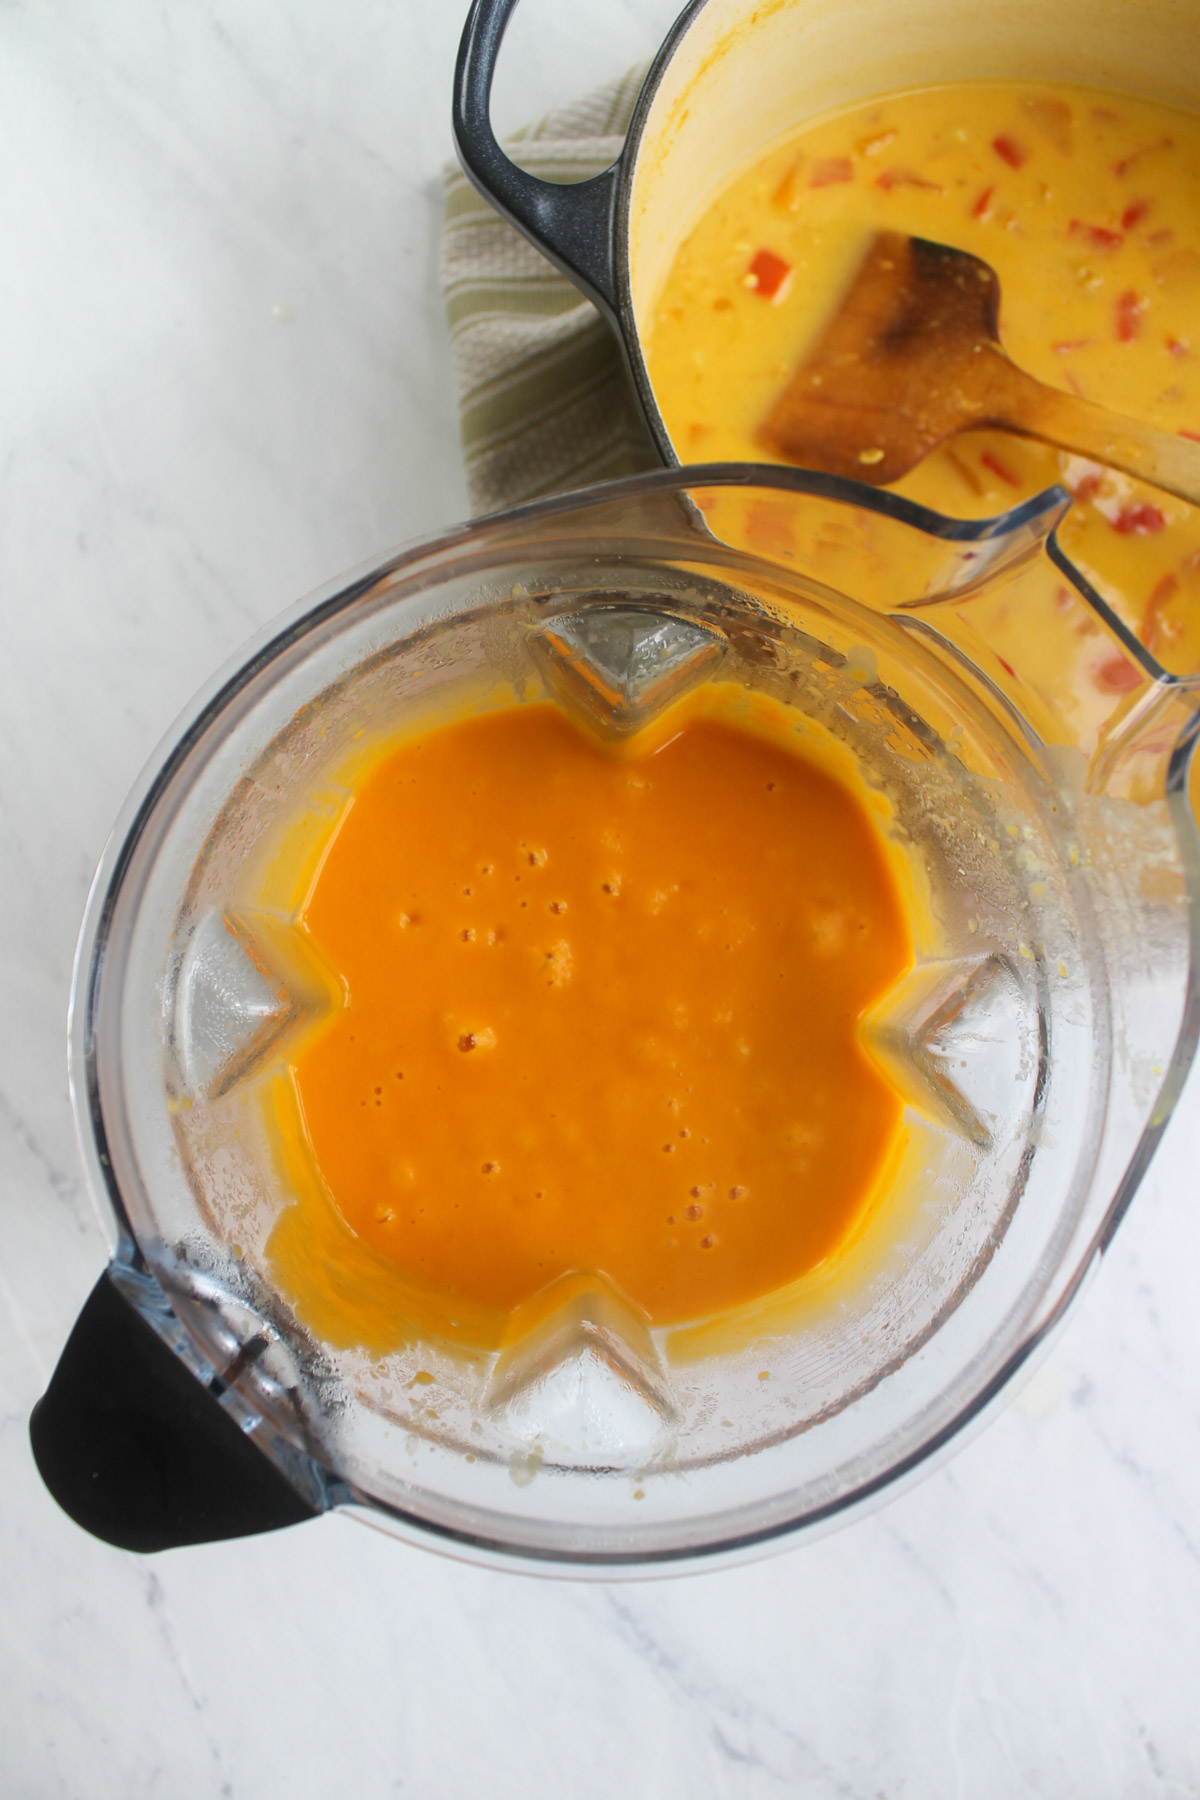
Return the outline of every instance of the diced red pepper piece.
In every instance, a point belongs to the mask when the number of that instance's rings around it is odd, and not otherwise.
[[[1162,530],[1166,523],[1164,515],[1156,505],[1147,502],[1125,504],[1109,522],[1111,527],[1118,535],[1146,535]]]
[[[1138,199],[1129,204],[1122,215],[1121,224],[1124,231],[1130,231],[1148,215],[1152,202],[1146,199]]]
[[[995,191],[994,186],[990,186],[982,191],[971,210],[971,216],[979,220],[985,220],[989,215],[991,202]]]
[[[851,181],[855,175],[852,161],[848,156],[819,158],[814,162],[809,179],[809,188],[817,188],[838,183]]]
[[[1003,657],[996,653],[996,660],[1005,671],[1014,681],[1019,679],[1012,665]]]
[[[1126,656],[1117,652],[1098,666],[1095,672],[1095,682],[1102,691],[1114,694],[1128,693],[1138,686],[1142,678],[1135,664]]]
[[[992,140],[992,148],[1013,170],[1021,168],[1027,159],[1028,153],[1020,143],[1008,133],[1001,133]]]
[[[1122,342],[1131,342],[1139,335],[1142,315],[1146,304],[1145,298],[1132,290],[1127,290],[1117,297],[1115,305],[1115,327],[1117,339]]]
[[[1020,486],[1019,478],[991,451],[985,451],[980,458],[982,466],[986,468],[1007,484],[1015,488]]]
[[[926,179],[907,169],[895,167],[883,170],[876,178],[875,185],[887,192],[898,187],[912,187],[940,193],[943,191],[940,184]]]
[[[1181,428],[1177,434],[1200,444],[1200,431],[1195,431],[1185,428]]]
[[[1189,354],[1190,347],[1187,341],[1170,336],[1166,340],[1166,346],[1169,354],[1175,357],[1183,357]]]
[[[753,278],[752,285],[761,298],[768,300],[780,299],[792,273],[792,265],[769,249],[763,248],[756,253],[749,266],[748,275]]]
[[[1122,232],[1100,226],[1092,225],[1078,219],[1072,218],[1069,223],[1070,235],[1085,238],[1095,247],[1107,250],[1115,250],[1123,244],[1124,237]]]

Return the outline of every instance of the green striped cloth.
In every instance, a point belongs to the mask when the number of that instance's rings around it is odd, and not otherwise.
[[[441,275],[458,397],[464,457],[472,510],[487,513],[518,502],[659,466],[659,461],[642,419],[615,337],[593,305],[477,193],[455,166],[445,172],[445,219]],[[523,168],[549,181],[575,182],[603,171],[618,155],[645,71],[641,67],[518,132],[504,147]]]

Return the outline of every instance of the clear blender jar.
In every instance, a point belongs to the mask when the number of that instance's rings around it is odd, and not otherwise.
[[[464,527],[328,589],[276,623],[201,694],[131,798],[98,871],[81,938],[71,1016],[71,1075],[82,1152],[114,1251],[33,1421],[34,1448],[47,1483],[77,1519],[113,1541],[143,1550],[268,1528],[339,1506],[405,1538],[486,1560],[605,1575],[728,1557],[839,1521],[926,1465],[998,1397],[1060,1323],[1119,1224],[1179,1095],[1195,1046],[1196,835],[1185,791],[1200,687],[1163,671],[1066,559],[1054,537],[1068,497],[1055,489],[993,521],[952,521],[881,491],[796,471],[724,467],[666,472],[536,504]],[[296,919],[257,906],[254,869],[302,813],[319,829],[330,786],[356,738],[468,712],[499,685],[521,702],[551,698],[593,734],[629,742],[688,691],[716,678],[768,696],[838,738],[890,805],[896,833],[928,882],[930,925],[911,973],[861,1025],[865,1041],[906,1101],[910,1147],[877,1209],[870,1272],[823,1303],[783,1290],[715,1331],[655,1330],[620,1301],[601,1270],[579,1271],[557,1305],[495,1350],[473,1354],[416,1333],[388,1356],[320,1340],[275,1283],[266,1245],[282,1210],[294,1204],[262,1126],[259,1085],[288,1061],[289,1046],[335,999],[298,947]]]

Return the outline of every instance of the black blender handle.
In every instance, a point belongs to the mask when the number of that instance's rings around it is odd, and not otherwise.
[[[544,182],[521,169],[504,153],[491,128],[489,109],[492,82],[503,35],[517,0],[473,0],[459,48],[453,94],[453,133],[464,171],[481,193],[587,293],[614,323],[618,312],[615,239],[616,204],[620,178],[620,163],[586,182],[567,184]]]
[[[120,1292],[106,1270],[85,1303],[45,1393],[30,1417],[30,1435],[34,1457],[47,1488],[70,1517],[92,1534],[120,1548],[143,1553],[269,1531],[319,1516]]]

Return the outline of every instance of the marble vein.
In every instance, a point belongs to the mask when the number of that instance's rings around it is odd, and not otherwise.
[[[685,1699],[699,1715],[713,1743],[729,1761],[758,1767],[781,1783],[801,1776],[807,1783],[820,1782],[820,1792],[850,1800],[861,1800],[865,1792],[847,1783],[815,1753],[810,1743],[797,1731],[748,1698],[702,1672],[668,1650],[640,1616],[636,1605],[610,1589],[606,1596],[608,1607],[625,1639],[658,1679]]]

